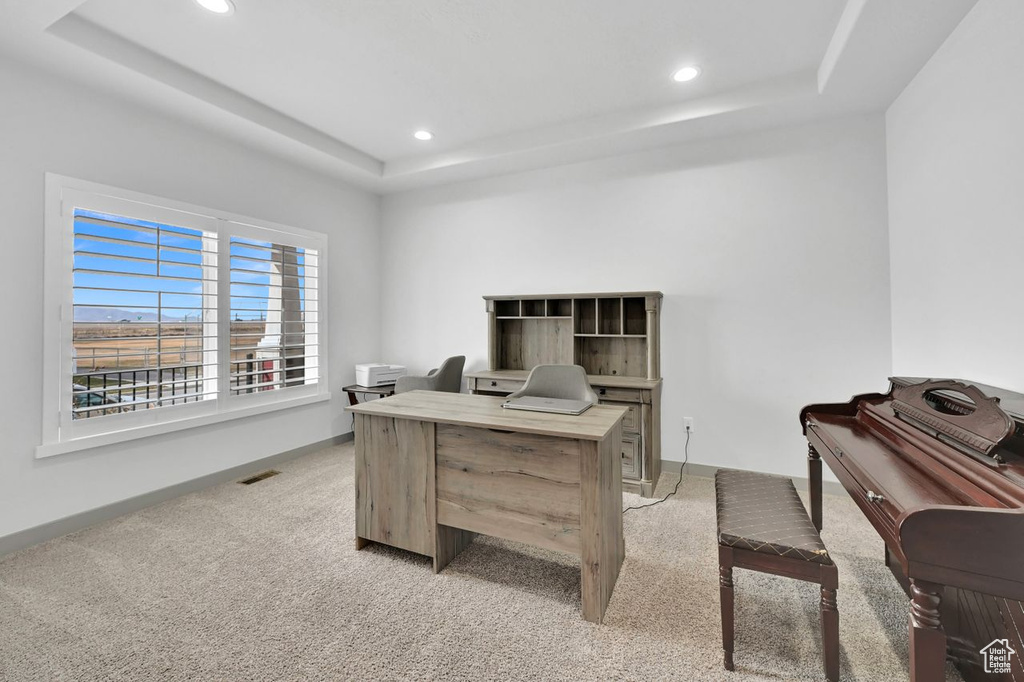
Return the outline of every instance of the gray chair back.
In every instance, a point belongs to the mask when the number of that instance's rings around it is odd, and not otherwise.
[[[594,404],[598,403],[598,397],[595,391],[591,388],[584,368],[578,365],[553,364],[549,365],[537,365],[531,371],[524,385],[520,390],[509,395],[508,399],[526,396],[588,401]]]
[[[415,390],[425,390],[457,393],[461,392],[463,370],[465,362],[465,356],[454,356],[445,360],[440,367],[432,370],[425,376],[401,376],[396,383],[395,392],[397,394]]]

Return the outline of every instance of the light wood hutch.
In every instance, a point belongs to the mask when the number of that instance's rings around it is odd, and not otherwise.
[[[488,371],[467,374],[468,389],[476,394],[505,395],[521,388],[530,370],[538,364],[577,364],[583,366],[602,403],[629,408],[623,422],[621,457],[623,488],[651,497],[661,472],[660,429],[660,405],[662,382],[660,374],[660,320],[661,292],[634,292],[545,295],[484,296],[488,318]]]

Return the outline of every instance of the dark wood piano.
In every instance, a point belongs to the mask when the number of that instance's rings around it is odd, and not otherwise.
[[[910,676],[914,682],[943,681],[945,658],[950,656],[966,680],[1024,680],[1024,484],[1024,395],[988,386],[958,381],[893,377],[888,394],[863,394],[844,404],[809,405],[800,414],[808,442],[811,518],[821,528],[821,463],[824,459],[884,541],[886,562],[909,596]]]

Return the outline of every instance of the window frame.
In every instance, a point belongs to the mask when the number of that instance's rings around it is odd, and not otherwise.
[[[328,235],[47,172],[45,179],[43,394],[43,417],[41,441],[35,452],[37,459],[292,407],[329,400],[327,348]],[[216,264],[203,264],[216,272],[212,295],[216,296],[216,370],[217,394],[214,398],[190,403],[75,420],[71,419],[74,303],[73,283],[74,247],[74,210],[79,208],[203,231],[216,239]],[[233,396],[230,390],[230,237],[254,238],[267,240],[277,235],[287,245],[316,250],[316,289],[317,383]]]

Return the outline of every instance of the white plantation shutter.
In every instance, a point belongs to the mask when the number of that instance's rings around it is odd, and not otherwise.
[[[320,379],[319,290],[319,250],[309,246],[309,242],[292,235],[245,226],[231,225],[229,229],[246,233],[230,235],[230,362],[229,391],[236,396],[297,389],[314,390]]]
[[[217,303],[215,294],[217,242],[216,235],[199,230],[75,207],[73,215],[73,304],[72,339],[74,359],[71,418],[85,419],[213,399],[217,396]]]

